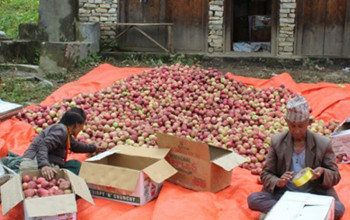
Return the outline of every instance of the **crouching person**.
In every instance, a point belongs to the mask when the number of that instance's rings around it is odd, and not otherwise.
[[[56,169],[61,168],[67,169],[78,175],[81,166],[81,162],[77,160],[67,160],[68,152],[70,151],[76,153],[92,153],[100,150],[99,148],[92,144],[86,144],[79,142],[75,139],[79,132],[83,130],[86,119],[86,116],[83,110],[79,108],[74,107],[65,112],[58,124],[51,125],[44,130],[37,136],[34,139],[29,147],[21,157],[12,157],[8,156],[8,163],[12,165],[12,169],[21,171],[26,170],[40,169],[44,178],[51,180],[56,175]]]
[[[286,191],[291,191],[311,193],[315,194],[333,196],[335,199],[335,219],[339,219],[343,216],[345,209],[344,205],[340,201],[336,192],[333,187],[339,182],[341,178],[335,159],[335,155],[332,149],[329,138],[310,132],[307,128],[309,124],[309,107],[305,98],[301,96],[296,96],[287,103],[287,113],[285,117],[288,127],[288,131],[272,136],[271,145],[266,159],[266,163],[261,174],[261,178],[263,185],[263,189],[261,192],[253,193],[248,197],[248,204],[250,209],[264,213],[260,217],[262,220],[265,213],[269,212],[272,208]],[[297,188],[292,181],[293,176],[306,167],[312,168],[313,177],[309,182]]]

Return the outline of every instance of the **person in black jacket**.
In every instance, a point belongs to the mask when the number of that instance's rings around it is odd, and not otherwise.
[[[76,141],[75,138],[79,132],[83,130],[86,119],[86,115],[82,109],[75,107],[73,107],[64,114],[59,122],[48,127],[39,134],[33,141],[22,157],[22,163],[27,160],[36,160],[38,168],[41,169],[42,176],[49,180],[53,178],[56,172],[54,166],[67,169],[78,175],[81,166],[81,162],[77,160],[67,160],[67,156],[69,151],[76,153],[92,153],[99,150],[94,144],[86,144]]]

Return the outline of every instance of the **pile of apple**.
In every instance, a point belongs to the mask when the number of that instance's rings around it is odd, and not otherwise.
[[[63,178],[59,178],[58,180],[54,179],[50,180],[52,181],[48,181],[43,177],[33,176],[32,178],[28,175],[24,175],[22,178],[22,188],[26,199],[27,198],[34,198],[51,196],[55,195],[59,195],[68,194],[72,193],[70,181],[67,180]]]
[[[79,141],[90,143],[96,143],[107,150],[119,144],[147,147],[156,147],[156,133],[160,132],[188,138],[233,150],[247,157],[249,161],[241,166],[251,170],[255,175],[261,172],[270,143],[270,136],[287,129],[284,119],[287,101],[295,95],[288,88],[284,87],[262,89],[249,86],[225,76],[220,72],[214,69],[203,69],[197,66],[188,66],[174,65],[158,67],[127,78],[121,81],[116,82],[111,86],[94,93],[84,93],[72,98],[67,98],[50,106],[41,106],[31,110],[25,110],[19,114],[19,118],[31,124],[38,133],[50,125],[57,122],[67,109],[73,106],[82,107],[87,114],[87,123],[84,130],[78,137]],[[335,128],[339,122],[335,121],[328,123],[314,120],[310,128],[314,131],[328,136]]]

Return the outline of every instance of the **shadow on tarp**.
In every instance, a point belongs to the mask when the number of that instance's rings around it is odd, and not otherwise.
[[[258,219],[259,213],[249,210],[246,200],[249,194],[261,190],[261,185],[257,185],[257,176],[250,175],[250,171],[238,167],[233,170],[231,186],[217,193],[203,192],[195,192],[167,182],[166,181],[157,199],[141,207],[126,204],[104,199],[95,198],[95,207],[81,199],[77,201],[78,207],[77,219],[96,219],[111,220],[118,219],[133,220],[144,219],[161,220],[165,219],[170,220],[191,220],[195,219],[208,220],[221,220],[232,219],[243,220]],[[268,80],[251,78],[238,76],[228,73],[228,77],[241,81],[246,84],[261,88],[276,87],[284,85],[292,90],[305,96],[308,100],[313,110],[312,114],[318,119],[323,119],[327,121],[336,119],[341,121],[348,116],[347,110],[350,105],[350,97],[349,84],[342,88],[336,84],[324,83],[313,84],[295,83],[288,73],[283,73]],[[40,105],[50,105],[60,101],[66,97],[73,97],[84,92],[95,92],[131,75],[141,72],[148,68],[119,68],[104,63],[76,81],[64,85],[45,99]],[[21,155],[29,145],[34,132],[30,125],[15,119],[10,119],[0,123],[0,149],[6,148]],[[350,194],[350,166],[341,163],[340,168],[342,179],[336,187],[338,193],[347,210],[350,210],[350,200],[346,200],[346,195]],[[23,219],[22,205],[19,204],[5,216],[0,216],[0,219]],[[83,161],[86,157],[82,154],[70,154],[68,159],[76,159]],[[343,219],[350,219],[350,211],[346,211]]]

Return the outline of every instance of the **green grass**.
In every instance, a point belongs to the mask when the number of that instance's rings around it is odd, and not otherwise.
[[[38,80],[25,80],[17,78],[13,78],[9,77],[2,80],[2,82],[0,85],[0,99],[7,101],[21,104],[25,106],[32,104],[37,104],[44,100],[47,96],[57,89],[57,86],[49,87],[43,87]]]
[[[12,76],[9,72],[9,68],[0,67],[0,99],[11,102],[14,102],[26,106],[32,104],[37,105],[58,88],[64,84],[76,80],[80,77],[88,72],[95,67],[102,63],[109,63],[113,65],[121,67],[124,66],[136,66],[151,67],[163,65],[179,64],[186,65],[192,65],[199,64],[202,57],[193,55],[148,55],[144,54],[128,55],[122,55],[115,58],[107,57],[103,57],[97,54],[92,54],[92,55],[78,62],[66,73],[45,74],[44,78],[54,83],[54,86],[50,87],[44,87],[39,83],[41,82],[34,79],[32,80],[26,80]],[[7,74],[1,74],[2,72]]]
[[[201,60],[202,60],[203,56],[199,55],[186,55],[182,54],[166,55],[158,54],[160,55],[154,54],[123,54],[125,55],[121,55],[110,57],[105,58],[105,61],[112,64],[119,66],[148,66],[152,67],[164,65],[180,64],[183,65],[195,65],[200,64]]]
[[[38,15],[39,4],[39,0],[0,0],[0,30],[5,32],[7,36],[12,38],[17,39],[19,34],[18,29],[19,24],[24,23],[37,23],[39,14]]]

